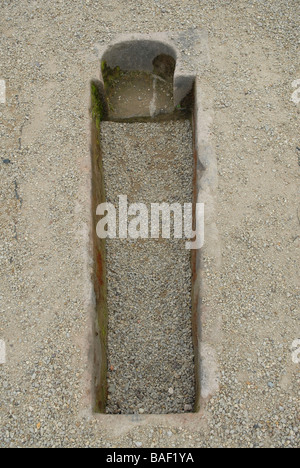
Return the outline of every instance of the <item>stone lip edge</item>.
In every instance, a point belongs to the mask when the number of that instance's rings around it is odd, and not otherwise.
[[[216,198],[218,187],[218,174],[217,159],[210,132],[213,119],[213,113],[202,89],[200,76],[197,76],[195,82],[194,134],[195,142],[195,152],[197,156],[197,174],[196,179],[197,203],[204,203],[205,209],[205,240],[203,248],[196,253],[196,273],[195,288],[198,296],[196,313],[194,317],[197,343],[195,347],[198,352],[196,358],[196,376],[200,390],[198,396],[198,408],[202,408],[207,400],[218,391],[220,378],[215,347],[212,343],[208,332],[203,330],[203,323],[204,307],[206,308],[205,314],[213,317],[213,311],[207,310],[207,306],[203,304],[202,298],[210,292],[205,280],[206,276],[204,261],[204,257],[210,258],[210,274],[218,278],[221,265],[221,246],[217,224],[216,213]],[[205,111],[203,105],[205,101]]]

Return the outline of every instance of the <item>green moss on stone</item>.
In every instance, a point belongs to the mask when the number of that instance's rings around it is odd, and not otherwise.
[[[122,77],[124,73],[120,68],[119,66],[118,66],[113,69],[108,66],[106,62],[107,61],[102,61],[101,65],[101,69],[105,87],[106,91],[114,87],[115,83]]]
[[[104,108],[101,94],[98,87],[97,86],[93,81],[91,84],[91,109],[92,117],[96,125],[96,127],[99,132],[100,128],[101,122],[103,120],[105,116],[105,112]]]

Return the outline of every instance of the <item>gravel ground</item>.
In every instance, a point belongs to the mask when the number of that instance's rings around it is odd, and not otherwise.
[[[107,242],[107,265],[109,326],[108,337],[108,356],[110,373],[107,413],[147,413],[158,414],[191,411],[194,403],[194,358],[191,325],[191,280],[190,251],[185,249],[185,240],[163,239],[141,240],[111,240]],[[150,214],[150,203],[192,203],[193,160],[192,131],[189,120],[164,123],[137,123],[131,124],[101,123],[101,139],[107,200],[118,207],[118,195],[128,194],[128,203],[145,203]]]
[[[149,1],[64,1],[1,1],[0,78],[7,81],[7,104],[0,104],[1,243],[0,248],[0,337],[7,346],[7,363],[0,366],[0,447],[139,447],[299,447],[299,365],[292,361],[291,345],[299,337],[299,266],[300,228],[297,213],[299,206],[299,105],[292,101],[293,82],[300,79],[299,46],[300,3],[295,0],[231,0]],[[98,76],[97,50],[117,33],[186,30],[191,27],[206,27],[208,32],[211,62],[203,71],[200,81],[205,111],[213,118],[210,129],[218,160],[219,186],[217,201],[219,240],[216,250],[221,246],[220,271],[214,272],[210,255],[204,255],[205,272],[202,322],[204,346],[217,369],[218,386],[203,386],[203,400],[198,422],[191,425],[185,420],[142,418],[138,420],[122,419],[122,424],[112,423],[110,416],[96,417],[90,412],[88,341],[90,326],[90,266],[86,260],[90,221],[89,80]]]

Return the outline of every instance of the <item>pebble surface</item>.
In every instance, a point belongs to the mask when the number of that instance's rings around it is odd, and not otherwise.
[[[191,325],[191,280],[190,251],[185,249],[185,239],[175,240],[171,229],[171,239],[132,239],[124,241],[113,239],[107,241],[107,269],[109,328],[108,332],[109,390],[107,413],[152,413],[156,414],[185,412],[185,406],[194,404],[194,356]],[[192,131],[189,120],[164,123],[113,123],[103,122],[101,126],[101,143],[107,201],[118,207],[118,195],[128,194],[128,203],[144,203],[148,211],[150,224],[151,203],[179,203],[182,208],[185,203],[192,203],[193,160]]]
[[[292,343],[299,338],[299,206],[299,105],[292,101],[293,83],[300,78],[299,45],[300,4],[294,0],[219,0],[160,1],[94,0],[15,2],[2,0],[1,7],[0,79],[6,81],[6,104],[0,104],[0,232],[0,339],[6,343],[6,365],[0,365],[0,446],[5,447],[282,447],[299,448],[299,365],[292,361]],[[88,370],[90,359],[87,348],[91,291],[89,285],[91,269],[86,257],[90,228],[90,119],[88,113],[91,80],[99,74],[98,50],[117,33],[164,31],[181,31],[202,27],[208,30],[210,64],[203,67],[200,81],[204,110],[211,119],[210,133],[218,161],[217,224],[222,255],[219,274],[212,271],[210,253],[204,255],[204,286],[202,324],[204,348],[210,360],[208,369],[216,368],[217,384],[211,385],[206,372],[203,376],[203,405],[199,419],[190,426],[186,420],[148,419],[123,420],[112,428],[111,416],[94,417],[88,397],[91,386]]]

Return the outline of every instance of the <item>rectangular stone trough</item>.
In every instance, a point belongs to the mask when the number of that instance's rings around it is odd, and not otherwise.
[[[96,234],[99,217],[96,213],[99,205],[108,202],[118,205],[119,195],[128,195],[128,204],[139,201],[145,203],[179,202],[204,203],[208,222],[213,225],[213,196],[216,186],[217,168],[202,109],[200,84],[201,69],[208,61],[207,37],[204,31],[192,31],[177,35],[168,34],[119,36],[100,52],[101,73],[91,81],[91,127],[93,246],[95,313],[93,324],[93,361],[92,390],[93,410],[101,418],[132,418],[134,422],[151,418],[195,418],[201,407],[201,384],[203,377],[201,350],[201,249],[187,251],[184,247],[184,240],[171,239],[102,239]],[[181,194],[179,187],[185,187]]]

